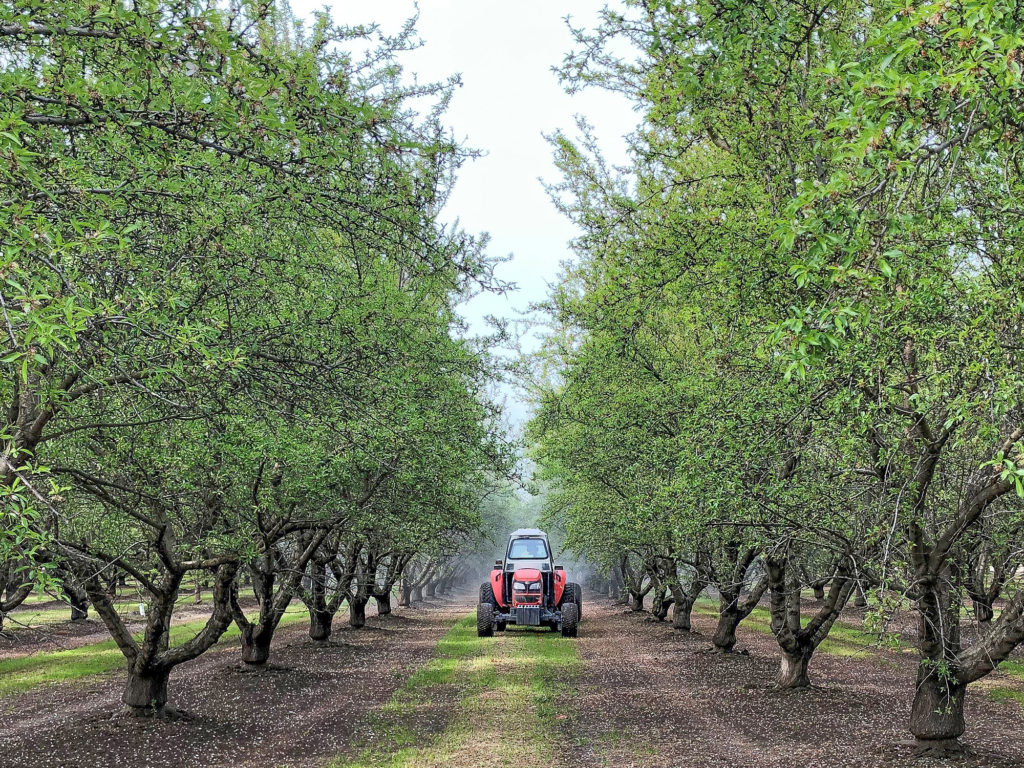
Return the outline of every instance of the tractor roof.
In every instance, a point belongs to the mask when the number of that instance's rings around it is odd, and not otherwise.
[[[539,529],[527,528],[519,529],[512,532],[509,539],[524,538],[539,537],[547,539],[547,534]]]

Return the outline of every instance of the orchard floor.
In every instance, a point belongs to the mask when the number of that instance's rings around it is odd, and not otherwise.
[[[579,766],[678,768],[929,768],[933,766],[1024,767],[1024,708],[1014,701],[996,702],[973,685],[968,695],[966,711],[968,729],[964,739],[972,753],[961,760],[943,761],[913,758],[907,727],[914,687],[914,656],[883,651],[858,657],[817,654],[811,663],[812,690],[782,693],[771,688],[778,666],[777,647],[772,636],[739,627],[737,653],[726,655],[708,653],[715,620],[694,611],[692,633],[675,632],[667,623],[651,623],[607,599],[597,598],[584,605],[585,619],[578,642],[583,668],[572,697],[574,711],[564,722],[563,735],[574,743]]]
[[[303,626],[288,626],[276,637],[271,669],[241,672],[234,641],[178,669],[171,678],[171,700],[186,713],[182,720],[150,722],[119,717],[120,674],[102,675],[79,683],[56,684],[0,699],[0,768],[213,768],[322,768],[327,765],[395,768],[585,766],[664,768],[931,768],[935,766],[1024,767],[1024,708],[1012,701],[998,702],[974,686],[967,698],[969,756],[949,762],[913,758],[906,730],[914,679],[913,656],[883,651],[856,656],[819,653],[812,662],[813,689],[790,694],[771,690],[778,660],[772,636],[740,626],[738,652],[725,657],[708,652],[714,618],[695,611],[693,633],[680,633],[602,598],[586,596],[580,635],[575,641],[524,629],[477,640],[470,621],[455,622],[471,612],[474,598],[466,595],[370,619],[366,631],[336,631],[336,646],[318,649],[305,639]]]
[[[270,667],[257,671],[242,669],[236,641],[223,643],[171,673],[170,700],[183,714],[178,720],[156,721],[123,717],[119,701],[124,680],[121,671],[72,683],[46,685],[26,693],[0,698],[0,768],[161,768],[319,766],[358,743],[371,742],[375,734],[366,731],[369,712],[386,702],[407,676],[429,660],[438,641],[457,618],[468,610],[468,598],[433,600],[385,617],[368,616],[366,627],[359,631],[348,630],[343,611],[337,618],[332,646],[320,647],[308,641],[304,624],[283,627],[275,636]],[[424,717],[445,718],[444,701]]]

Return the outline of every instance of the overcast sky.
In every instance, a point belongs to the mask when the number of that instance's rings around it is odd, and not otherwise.
[[[558,178],[544,134],[574,127],[576,114],[583,114],[595,128],[607,159],[619,164],[625,160],[623,136],[631,131],[637,118],[623,97],[596,91],[569,97],[551,70],[574,45],[564,20],[568,14],[575,25],[593,26],[606,0],[492,2],[487,0],[421,0],[417,28],[425,44],[402,59],[407,72],[422,81],[442,80],[453,74],[461,74],[463,84],[454,97],[446,119],[458,138],[487,154],[463,168],[444,217],[449,220],[459,219],[467,231],[490,233],[492,255],[513,255],[512,261],[502,266],[498,276],[519,286],[509,297],[484,296],[476,299],[463,311],[475,330],[485,333],[484,316],[515,317],[531,303],[544,298],[564,259],[569,257],[567,242],[575,234],[572,226],[554,210],[539,179],[554,181]],[[385,32],[394,32],[417,11],[412,0],[378,0],[372,3],[343,0],[290,0],[295,13],[307,17],[312,10],[327,7],[335,21],[348,24],[377,22]],[[506,392],[510,420],[520,424],[528,414],[512,392]]]

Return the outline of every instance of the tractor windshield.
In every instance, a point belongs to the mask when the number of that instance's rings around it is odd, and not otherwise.
[[[531,560],[542,559],[546,559],[548,555],[546,543],[543,539],[537,538],[514,539],[510,545],[508,558],[513,560],[520,559],[527,559]]]

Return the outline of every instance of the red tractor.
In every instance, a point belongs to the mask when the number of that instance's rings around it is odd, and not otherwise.
[[[495,630],[503,632],[508,624],[528,626],[545,626],[565,637],[576,637],[581,616],[582,590],[579,584],[568,582],[563,567],[554,565],[547,536],[544,532],[534,529],[521,529],[511,533],[503,562],[497,561],[488,581],[481,585],[477,616],[477,629],[479,637],[491,637]]]

